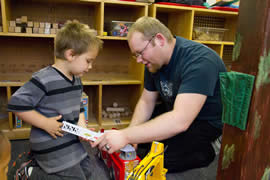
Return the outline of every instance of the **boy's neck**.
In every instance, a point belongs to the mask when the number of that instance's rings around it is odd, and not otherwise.
[[[68,62],[67,60],[57,59],[56,60],[55,64],[52,65],[52,67],[56,68],[58,70],[63,73],[66,77],[72,81],[73,79],[73,75],[69,70]]]

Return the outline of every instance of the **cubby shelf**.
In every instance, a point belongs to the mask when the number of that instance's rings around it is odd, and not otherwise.
[[[29,20],[41,22],[63,22],[67,20],[77,19],[81,22],[85,23],[97,31],[98,37],[104,41],[104,46],[96,61],[92,69],[82,77],[84,91],[88,96],[89,100],[88,109],[89,120],[87,126],[99,129],[123,128],[129,125],[132,113],[125,117],[110,118],[102,116],[102,110],[116,102],[121,106],[126,107],[133,111],[143,88],[144,66],[138,63],[133,59],[129,49],[126,37],[122,37],[112,36],[107,25],[112,21],[124,21],[133,22],[140,17],[145,16],[151,16],[158,19],[170,28],[173,34],[192,40],[193,27],[198,23],[209,23],[209,19],[213,21],[211,25],[217,25],[230,30],[225,33],[224,41],[196,41],[206,45],[215,50],[220,56],[225,58],[225,62],[231,64],[232,51],[234,44],[234,36],[236,28],[238,13],[206,9],[156,4],[149,5],[145,3],[122,1],[96,0],[59,0],[55,1],[47,0],[1,0],[1,20],[4,32],[0,32],[0,50],[1,54],[0,67],[0,96],[1,100],[0,109],[0,130],[4,132],[10,139],[21,139],[29,137],[30,130],[30,126],[23,123],[22,129],[14,127],[14,115],[5,111],[8,100],[17,89],[30,79],[32,73],[43,67],[54,63],[55,34],[42,34],[8,33],[8,25],[10,21],[22,16],[27,16]],[[104,32],[108,33],[104,37]]]

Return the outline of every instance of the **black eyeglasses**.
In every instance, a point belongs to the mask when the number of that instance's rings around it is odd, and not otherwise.
[[[148,41],[147,45],[139,52],[135,53],[132,57],[135,59],[137,59],[139,57],[143,55],[143,53],[146,49],[155,36],[151,36],[153,37],[149,40]]]

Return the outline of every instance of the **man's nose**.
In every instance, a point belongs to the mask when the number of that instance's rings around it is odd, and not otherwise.
[[[142,63],[143,61],[142,56],[140,54],[136,59],[137,63]]]

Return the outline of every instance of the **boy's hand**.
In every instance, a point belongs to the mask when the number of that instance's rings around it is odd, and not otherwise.
[[[62,118],[62,115],[60,115],[58,116],[48,118],[48,120],[45,127],[44,126],[44,130],[48,132],[52,137],[56,139],[58,137],[56,136],[61,136],[62,138],[63,134],[62,134],[63,132],[61,128],[63,124],[63,123],[56,121]]]

